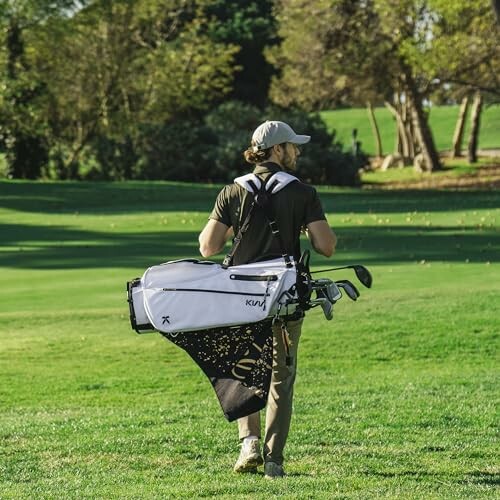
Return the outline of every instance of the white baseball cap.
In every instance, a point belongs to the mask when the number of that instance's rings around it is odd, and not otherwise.
[[[295,144],[304,144],[310,141],[311,137],[307,135],[297,135],[289,125],[281,121],[267,121],[258,126],[252,136],[253,148],[251,149],[255,152],[267,149],[275,145],[289,142]]]

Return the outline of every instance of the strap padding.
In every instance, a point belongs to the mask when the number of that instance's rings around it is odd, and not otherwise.
[[[295,176],[283,171],[279,171],[270,176],[266,182],[265,187],[266,191],[271,192],[271,194],[275,194],[291,183],[298,180]],[[255,195],[255,187],[260,191],[262,184],[261,179],[256,174],[250,173],[234,179],[234,183],[239,185],[251,193]]]

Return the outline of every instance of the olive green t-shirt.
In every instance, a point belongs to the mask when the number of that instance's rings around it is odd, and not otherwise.
[[[301,228],[312,222],[326,219],[325,215],[315,188],[299,181],[294,181],[271,197],[272,209],[287,253],[297,260],[300,256],[300,234]],[[263,211],[259,208],[255,207],[250,220],[249,228],[244,234],[241,242],[234,256],[233,265],[238,265],[281,256],[282,252],[278,239],[273,235]],[[224,187],[217,197],[214,208],[209,218],[220,222],[233,229],[236,236],[249,211],[253,197],[242,187],[237,184],[232,184]],[[276,163],[267,162],[256,166],[253,172],[265,181],[271,175],[281,170]]]

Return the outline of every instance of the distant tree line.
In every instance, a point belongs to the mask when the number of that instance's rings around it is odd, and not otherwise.
[[[314,135],[315,141],[305,149],[301,164],[312,182],[351,185],[358,183],[358,172],[367,160],[361,151],[346,151],[312,111],[366,103],[377,136],[373,106],[384,104],[394,113],[397,135],[396,149],[408,163],[419,157],[422,168],[435,170],[441,166],[427,118],[425,103],[432,99],[467,99],[474,94],[478,127],[482,98],[493,99],[499,95],[500,60],[498,42],[498,26],[491,0],[415,0],[247,0],[228,2],[219,0],[0,0],[0,25],[3,38],[0,51],[0,151],[6,158],[10,178],[106,179],[160,179],[228,181],[243,169],[242,151],[248,144],[251,130],[263,119],[277,118],[290,121],[291,125]],[[454,151],[461,153],[461,139],[458,122]]]

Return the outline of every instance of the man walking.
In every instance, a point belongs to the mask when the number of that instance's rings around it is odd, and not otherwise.
[[[265,477],[272,478],[284,476],[283,453],[289,430],[292,412],[293,387],[296,374],[298,345],[304,314],[301,310],[285,318],[289,339],[288,352],[280,325],[273,325],[273,368],[269,395],[266,411],[263,458],[260,449],[260,412],[238,420],[239,437],[242,442],[240,455],[234,467],[235,473],[255,472],[258,466],[264,463]],[[297,261],[300,256],[300,231],[306,233],[315,251],[327,257],[331,256],[335,250],[336,238],[326,220],[318,195],[313,187],[301,182],[292,182],[271,197],[272,209],[281,237],[281,243],[271,231],[264,213],[256,211],[252,214],[249,226],[233,256],[233,264],[237,265],[280,257],[283,249]],[[244,153],[245,160],[255,166],[253,173],[265,182],[273,174],[283,171],[293,174],[296,170],[297,159],[300,154],[298,146],[310,142],[310,136],[296,134],[288,124],[280,121],[266,121],[254,131],[250,147]],[[229,238],[237,234],[248,213],[251,203],[247,190],[235,183],[224,187],[219,194],[207,224],[199,236],[200,252],[204,258],[220,252]]]

